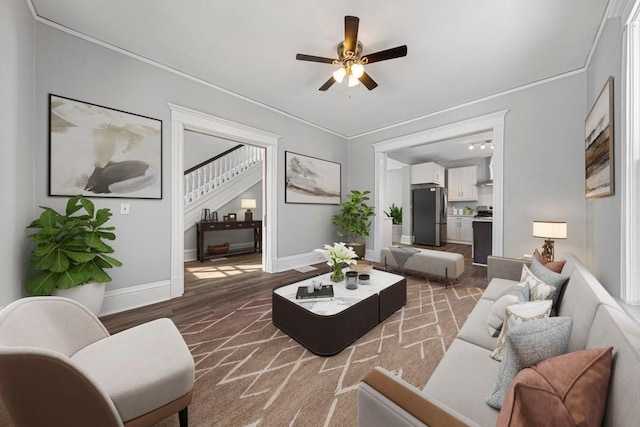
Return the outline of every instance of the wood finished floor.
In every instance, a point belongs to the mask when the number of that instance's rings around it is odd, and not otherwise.
[[[154,319],[165,317],[171,318],[175,323],[183,323],[219,311],[237,306],[252,298],[269,296],[275,286],[291,283],[328,272],[328,266],[324,263],[315,264],[316,270],[304,273],[293,270],[272,274],[261,271],[261,254],[243,254],[215,260],[206,260],[202,263],[195,261],[185,263],[185,294],[179,298],[103,317],[100,319],[111,334]],[[486,267],[472,266],[471,245],[449,244],[439,247],[416,246],[430,249],[461,253],[465,259],[465,271],[457,282],[483,288],[487,286]],[[430,278],[438,282],[439,278]]]

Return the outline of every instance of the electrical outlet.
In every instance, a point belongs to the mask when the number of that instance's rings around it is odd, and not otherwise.
[[[128,203],[121,203],[121,207],[120,212],[122,215],[126,215],[130,214],[130,204]]]

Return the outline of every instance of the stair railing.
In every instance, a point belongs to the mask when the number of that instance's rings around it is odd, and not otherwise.
[[[263,148],[247,145],[239,145],[220,154],[185,171],[184,180],[184,205],[186,206],[196,201],[222,185],[231,181],[245,171],[254,167],[262,162],[264,154]]]

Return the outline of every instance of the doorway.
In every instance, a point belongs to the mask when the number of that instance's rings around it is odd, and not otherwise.
[[[264,272],[273,273],[274,263],[277,247],[276,213],[277,199],[276,189],[277,167],[277,147],[280,136],[170,103],[172,128],[171,201],[172,210],[171,231],[171,299],[180,296],[184,293],[184,214],[183,173],[184,139],[185,130],[190,130],[241,143],[265,148],[265,159],[263,163],[263,183],[262,187],[263,201],[263,223],[262,234],[264,244],[262,250],[262,264]]]
[[[374,144],[375,156],[375,197],[376,215],[374,219],[375,232],[374,251],[374,258],[379,260],[382,243],[384,210],[388,204],[385,190],[387,179],[387,165],[388,153],[398,150],[428,144],[432,144],[451,139],[484,132],[491,132],[494,149],[494,177],[493,196],[494,210],[492,238],[494,255],[501,256],[503,252],[503,188],[502,184],[503,170],[504,120],[508,109],[494,113],[400,137]]]

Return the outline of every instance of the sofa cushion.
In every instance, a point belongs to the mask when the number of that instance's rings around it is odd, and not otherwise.
[[[497,375],[494,389],[487,399],[488,404],[497,409],[501,408],[508,388],[513,379],[520,370],[531,366],[545,359],[563,354],[567,351],[572,322],[570,318],[553,317],[529,321],[517,326],[511,330],[506,339],[506,350]]]
[[[521,282],[517,281],[499,278],[493,278],[489,283],[487,287],[483,293],[480,299],[486,299],[494,301],[506,290]]]
[[[521,281],[526,282],[529,286],[529,297],[530,301],[545,300],[552,300],[554,294],[557,294],[557,288],[541,279],[531,272],[531,270],[525,265],[523,265],[522,270]]]
[[[438,365],[424,388],[424,392],[480,425],[487,426],[495,424],[499,411],[488,406],[485,402],[486,394],[490,391],[499,367],[499,363],[489,357],[490,351],[456,338],[452,343],[445,356]]]
[[[603,304],[620,309],[619,305],[614,300],[592,274],[583,266],[577,262],[572,264],[573,273],[565,286],[564,296],[559,303],[558,311],[558,315],[564,317],[571,317],[573,320],[572,332],[569,344],[569,351],[575,351],[584,349],[585,347],[587,336],[591,327],[598,305]],[[565,266],[569,265],[569,261]]]
[[[620,310],[602,304],[597,310],[596,315],[586,341],[586,348],[597,348],[609,346],[613,346],[612,378],[610,382],[607,407],[603,425],[608,426],[625,426],[638,425],[638,416],[636,411],[629,408],[638,408],[640,401],[637,393],[640,389],[640,350],[640,325]]]
[[[601,349],[589,349],[557,356],[543,361],[530,368],[523,369],[514,379],[508,391],[496,425],[501,426],[537,426],[542,425],[601,426],[604,414],[611,371],[612,347]]]
[[[503,324],[507,307],[516,303],[528,301],[528,294],[526,298],[522,291],[526,283],[520,283],[513,286],[504,291],[492,305],[487,317],[487,321],[489,336],[496,337],[498,336]]]
[[[496,347],[490,356],[496,360],[501,360],[506,349],[506,335],[510,332],[508,331],[517,325],[531,320],[543,318],[549,316],[552,304],[552,300],[542,300],[540,301],[532,301],[520,304],[509,306],[507,310],[504,324],[496,343]]]
[[[489,300],[480,299],[467,318],[467,319],[461,328],[457,338],[479,346],[490,351],[494,349],[496,345],[496,338],[489,335],[487,331],[487,316],[494,302]]]
[[[545,283],[552,286],[556,287],[556,291],[550,297],[553,301],[551,316],[555,316],[557,313],[557,303],[561,292],[567,281],[570,276],[563,276],[560,274],[550,270],[535,258],[532,261],[530,269],[531,273]]]
[[[551,271],[557,273],[561,273],[564,266],[567,260],[551,261],[547,261],[543,258],[538,249],[535,249],[532,260],[535,259],[541,264]]]

